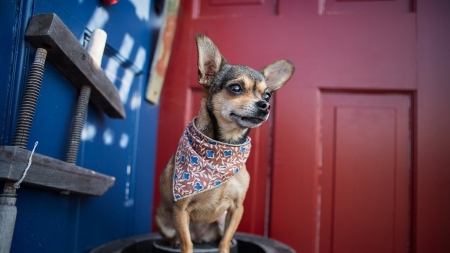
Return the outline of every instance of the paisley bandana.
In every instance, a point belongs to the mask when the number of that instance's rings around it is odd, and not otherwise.
[[[175,157],[175,167],[173,179],[173,193],[175,201],[199,193],[218,187],[238,173],[244,165],[250,153],[251,145],[249,136],[244,144],[235,145],[219,142],[209,138],[201,133],[194,125],[195,119],[188,125],[180,140],[178,148]]]

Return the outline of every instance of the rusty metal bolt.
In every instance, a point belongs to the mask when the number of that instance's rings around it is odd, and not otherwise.
[[[70,138],[68,151],[66,157],[66,162],[75,164],[77,159],[78,151],[80,142],[80,138],[83,127],[85,120],[88,107],[88,103],[90,98],[91,91],[91,87],[86,85],[82,85],[79,97],[78,99],[76,111],[73,124]]]
[[[27,84],[21,106],[13,142],[13,145],[21,148],[26,149],[32,123],[43,77],[44,73],[44,66],[46,58],[47,52],[44,48],[37,48],[36,55],[34,61],[30,69]]]

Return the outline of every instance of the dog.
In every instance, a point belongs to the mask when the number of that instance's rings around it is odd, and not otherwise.
[[[164,169],[160,178],[161,201],[157,209],[155,221],[159,233],[170,243],[179,247],[182,253],[193,253],[193,242],[210,242],[219,240],[219,252],[224,253],[230,251],[230,243],[243,215],[243,204],[250,178],[244,163],[250,152],[250,140],[248,136],[250,129],[259,126],[268,119],[270,110],[270,99],[275,91],[281,88],[293,75],[295,68],[293,63],[288,60],[276,61],[257,71],[243,65],[229,65],[213,42],[204,35],[198,33],[195,37],[198,53],[198,81],[203,91],[200,109],[198,115],[188,126],[182,136],[177,150]]]

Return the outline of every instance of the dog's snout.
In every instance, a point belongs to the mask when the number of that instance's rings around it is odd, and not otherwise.
[[[270,104],[266,101],[261,100],[256,103],[258,107],[264,111],[266,111],[266,112],[270,110]]]

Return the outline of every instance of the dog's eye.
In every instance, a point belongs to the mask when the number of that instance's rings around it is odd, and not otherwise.
[[[239,93],[243,91],[242,87],[238,84],[233,84],[228,87],[228,88],[231,92],[235,93]]]
[[[264,100],[269,101],[270,100],[271,94],[268,92],[267,92],[263,94],[262,97]]]

